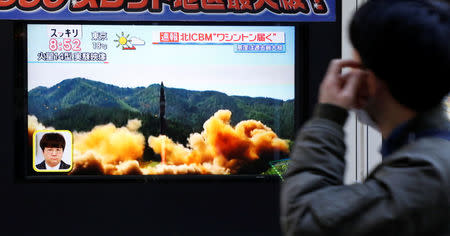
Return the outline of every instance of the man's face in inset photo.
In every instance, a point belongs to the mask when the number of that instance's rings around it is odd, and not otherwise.
[[[63,148],[57,147],[45,147],[43,151],[43,153],[46,164],[52,167],[58,165],[61,161],[63,154]]]
[[[61,162],[65,146],[65,140],[63,136],[61,134],[57,133],[48,133],[44,134],[40,142],[40,146],[42,150],[44,157],[45,162],[48,166],[53,167],[57,166]]]

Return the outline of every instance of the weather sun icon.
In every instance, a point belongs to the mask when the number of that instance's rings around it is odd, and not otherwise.
[[[122,50],[136,50],[136,47],[134,46],[138,46],[145,45],[145,41],[142,40],[138,38],[134,37],[128,38],[131,36],[128,34],[126,35],[122,32],[120,37],[117,33],[116,35],[117,37],[118,38],[113,41],[118,43],[116,47],[117,48],[120,46],[122,46]]]

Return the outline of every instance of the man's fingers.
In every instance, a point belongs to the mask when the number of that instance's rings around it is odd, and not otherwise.
[[[334,59],[330,62],[327,73],[329,75],[339,75],[341,72],[342,68],[346,67],[359,68],[361,67],[361,63],[358,62],[354,60],[349,59],[345,60],[339,59]]]
[[[349,108],[353,106],[357,103],[357,99],[359,92],[358,90],[367,73],[360,69],[362,65],[358,62],[354,60],[346,60],[334,59],[330,64],[326,75],[323,82],[321,83],[319,95],[319,102],[324,103],[328,103],[335,104],[341,106],[345,108]],[[341,74],[341,70],[346,67],[354,68],[354,69],[345,74]],[[360,103],[365,103],[362,99]]]

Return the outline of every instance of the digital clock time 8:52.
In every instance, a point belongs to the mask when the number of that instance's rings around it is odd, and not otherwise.
[[[81,51],[80,45],[81,47],[81,41],[78,39],[74,39],[66,38],[61,41],[63,42],[58,42],[58,40],[54,38],[53,38],[49,40],[49,49],[52,51],[63,51],[61,50],[68,51]]]

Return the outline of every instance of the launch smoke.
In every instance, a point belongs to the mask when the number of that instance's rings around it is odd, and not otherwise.
[[[163,135],[156,137],[150,136],[148,140],[150,147],[158,154],[165,153],[165,158],[167,165],[172,166],[188,165],[193,168],[196,167],[201,174],[213,174],[208,168],[215,168],[216,172],[224,171],[222,174],[235,173],[244,165],[259,159],[261,155],[267,153],[280,152],[289,153],[288,145],[286,141],[281,139],[268,127],[258,121],[252,120],[242,121],[234,127],[230,126],[231,112],[227,110],[219,110],[208,120],[203,124],[204,132],[191,134],[188,140],[188,146],[184,147],[183,145],[174,143],[171,139]],[[171,171],[169,167],[161,170],[158,174],[165,174]],[[208,167],[204,166],[208,163]]]
[[[143,175],[170,174],[237,174],[241,168],[257,161],[264,155],[276,152],[289,153],[289,148],[287,142],[279,137],[268,127],[258,121],[252,120],[242,121],[234,127],[230,124],[231,112],[227,110],[219,110],[209,119],[203,125],[204,130],[200,133],[194,133],[189,136],[187,146],[176,143],[164,134],[157,137],[152,136],[148,137],[148,144],[156,154],[160,155],[163,161],[156,165],[151,165],[142,159],[146,143],[143,135],[138,131],[142,124],[140,120],[135,119],[129,120],[127,125],[123,127],[117,127],[111,123],[94,127],[90,132],[73,132],[73,169],[69,174],[78,175],[86,174],[93,175]],[[29,123],[28,132],[32,134],[35,130],[46,128],[34,118],[29,116]]]
[[[73,153],[74,159],[74,168],[71,174],[88,174],[99,173],[111,175],[142,174],[138,160],[142,158],[145,146],[145,139],[143,135],[137,131],[141,126],[141,121],[136,119],[128,121],[127,126],[118,128],[113,124],[100,125],[95,127],[89,132],[73,132],[74,142],[74,149]]]
[[[37,130],[54,130],[54,128],[52,127],[45,127],[43,124],[39,123],[37,117],[33,115],[28,115],[28,141],[30,146],[32,143],[33,133]]]

